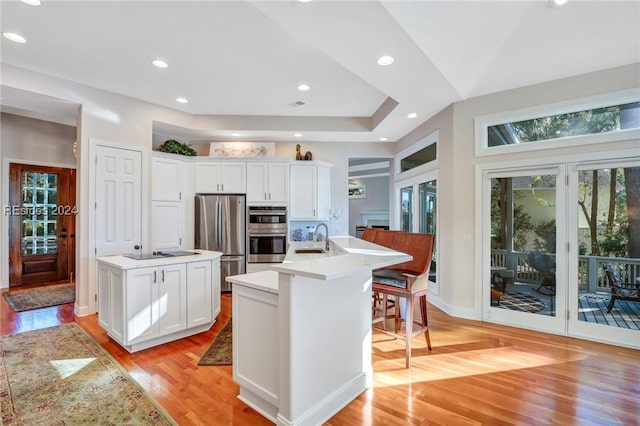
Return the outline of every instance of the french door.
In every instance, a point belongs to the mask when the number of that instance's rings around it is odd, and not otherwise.
[[[595,162],[578,162],[552,165],[538,168],[527,167],[497,170],[485,170],[483,174],[483,246],[482,311],[484,320],[640,348],[640,302],[618,300],[608,310],[612,292],[604,272],[606,267],[614,268],[625,282],[640,282],[640,158],[625,158]]]
[[[565,202],[565,165],[555,165],[551,167],[488,171],[484,172],[483,187],[484,211],[487,215],[483,225],[483,266],[483,319],[506,324],[552,332],[563,332],[565,325],[564,307],[566,303],[566,266],[565,231],[566,227]]]
[[[73,279],[75,267],[75,217],[77,213],[75,204],[76,170],[74,169],[11,163],[9,167],[9,236],[9,287],[21,285]]]
[[[429,288],[434,294],[438,294],[437,279],[437,256],[438,252],[437,227],[437,171],[433,171],[402,181],[396,182],[395,188],[397,211],[396,215],[397,223],[396,228],[404,232],[427,233],[436,234],[436,238],[430,272],[430,281]]]

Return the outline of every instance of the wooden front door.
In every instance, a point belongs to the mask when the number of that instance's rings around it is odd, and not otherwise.
[[[6,209],[9,216],[9,287],[21,285],[73,279],[75,267],[75,216],[77,212],[75,202],[76,170],[72,169],[11,163],[10,167],[9,196],[9,205]]]

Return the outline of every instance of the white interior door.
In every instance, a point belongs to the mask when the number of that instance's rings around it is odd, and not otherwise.
[[[141,184],[142,152],[105,146],[96,146],[96,173],[95,192],[96,202],[95,206],[96,212],[95,234],[96,238],[96,256],[103,256],[130,253],[141,249]]]

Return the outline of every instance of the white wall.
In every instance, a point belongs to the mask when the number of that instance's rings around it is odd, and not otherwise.
[[[640,63],[631,65],[469,99],[454,104],[438,114],[398,142],[396,153],[436,130],[440,131],[438,158],[439,168],[438,193],[439,217],[438,233],[440,246],[438,267],[439,295],[430,299],[439,307],[454,315],[472,318],[480,318],[479,294],[481,290],[481,278],[478,274],[482,254],[476,247],[476,216],[481,213],[476,210],[476,193],[475,168],[476,164],[502,162],[507,166],[516,159],[538,157],[550,159],[560,156],[583,154],[586,148],[580,146],[520,154],[479,157],[475,157],[475,117],[536,106],[640,87]],[[595,153],[621,149],[638,150],[638,141],[589,145],[588,150]]]
[[[48,165],[74,168],[76,163],[73,153],[73,144],[76,139],[76,127],[68,126],[6,113],[1,113],[0,118],[0,160],[2,171],[2,202],[3,206],[8,204],[8,163],[13,162],[19,162],[30,164]],[[8,288],[8,261],[2,260],[0,264],[0,288]],[[8,238],[2,238],[2,244],[0,248],[0,259],[8,259]],[[3,215],[0,230],[1,235],[8,235],[8,217]]]

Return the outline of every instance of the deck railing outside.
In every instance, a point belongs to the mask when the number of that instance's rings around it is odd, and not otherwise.
[[[609,291],[609,284],[605,277],[603,266],[610,265],[619,271],[621,279],[625,282],[638,282],[640,279],[640,259],[615,257],[593,256],[586,256],[580,255],[578,265],[579,288],[588,292]],[[491,250],[491,266],[497,268],[505,268],[515,271],[515,280],[528,283],[538,283],[541,279],[539,272],[528,264],[527,258],[529,254],[528,252],[513,252],[509,253],[505,250]],[[555,259],[555,255],[549,253],[548,255]]]

